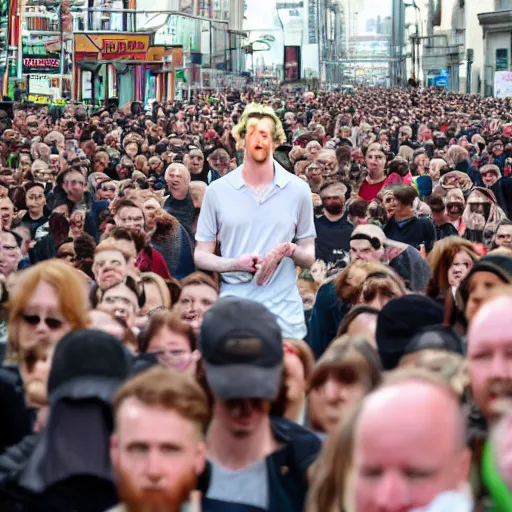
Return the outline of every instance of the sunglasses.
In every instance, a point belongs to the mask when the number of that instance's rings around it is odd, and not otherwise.
[[[24,321],[29,325],[34,326],[34,327],[38,325],[43,321],[49,329],[54,330],[59,329],[64,323],[63,321],[55,318],[49,317],[42,318],[38,315],[21,315]]]
[[[30,122],[32,123],[27,123],[27,127],[34,128],[39,127],[39,123],[35,122]]]

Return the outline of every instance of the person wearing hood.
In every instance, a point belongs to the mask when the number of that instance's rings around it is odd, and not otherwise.
[[[111,403],[115,391],[129,375],[131,370],[131,360],[119,339],[101,331],[84,329],[71,332],[65,336],[55,348],[48,380],[49,411],[47,423],[39,434],[25,440],[25,456],[17,460],[18,464],[11,463],[10,472],[5,471],[7,458],[13,455],[14,449],[8,450],[0,459],[0,466],[3,470],[0,491],[0,510],[8,511],[66,512],[70,510],[88,512],[102,512],[118,502],[109,455],[109,441],[113,426]]]
[[[476,262],[466,277],[460,285],[459,291],[466,318],[469,324],[476,315],[484,302],[490,298],[494,289],[500,286],[508,284],[512,284],[512,257],[499,254],[489,254]]]
[[[501,220],[505,218],[505,214],[497,204],[496,198],[493,192],[487,188],[479,187],[475,187],[468,196],[465,209],[462,218],[467,227],[465,237],[474,242],[490,245],[492,238],[497,226]]]
[[[505,162],[506,158],[504,152],[504,145],[502,139],[498,139],[491,142],[489,147],[489,151],[491,158],[491,163],[497,166],[503,174]]]
[[[509,219],[512,214],[512,176],[504,177],[498,166],[493,164],[489,164],[481,167],[479,170],[484,186],[493,192],[496,198],[498,205]]]
[[[451,188],[444,198],[445,212],[446,220],[454,226],[459,236],[463,236],[466,230],[466,225],[462,217],[465,206],[465,200],[463,192],[460,188]]]

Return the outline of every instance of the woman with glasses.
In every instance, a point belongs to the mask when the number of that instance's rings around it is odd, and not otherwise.
[[[494,240],[494,244],[496,248],[503,248],[507,249],[512,250],[512,221],[505,219],[498,224],[496,231]]]
[[[27,404],[33,407],[41,407],[46,405],[46,381],[48,376],[53,349],[63,336],[73,330],[86,328],[88,324],[88,315],[89,304],[86,280],[79,272],[66,262],[57,260],[49,260],[38,264],[20,273],[15,282],[10,298],[8,325],[8,361],[18,363],[24,387]]]
[[[197,348],[197,339],[191,326],[180,318],[180,314],[176,311],[171,312],[167,311],[160,311],[152,315],[145,331],[141,339],[140,348],[140,353],[150,353],[155,354],[160,364],[177,371],[190,373],[195,376],[197,369],[197,365],[200,358],[200,354]]]

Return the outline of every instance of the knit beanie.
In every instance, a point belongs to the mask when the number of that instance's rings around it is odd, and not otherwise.
[[[508,284],[512,283],[512,257],[499,254],[492,254],[485,256],[476,262],[468,274],[459,286],[459,292],[465,306],[469,296],[469,282],[471,277],[478,272],[489,272],[494,274],[502,280],[504,284]]]
[[[405,354],[405,350],[417,332],[424,326],[440,324],[443,322],[443,307],[431,298],[417,294],[411,294],[391,300],[380,312],[377,320],[376,341],[378,350],[384,370],[391,370],[398,366],[401,357]]]

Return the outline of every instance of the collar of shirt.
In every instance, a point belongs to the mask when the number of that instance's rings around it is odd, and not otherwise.
[[[280,164],[274,161],[274,178],[272,184],[276,184],[279,188],[283,188],[291,181],[290,173],[283,168]],[[243,187],[247,187],[243,179],[242,174],[243,164],[237,168],[223,177],[228,180],[236,189],[240,189]]]

